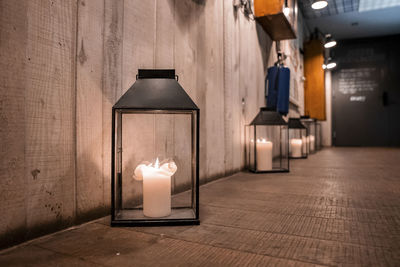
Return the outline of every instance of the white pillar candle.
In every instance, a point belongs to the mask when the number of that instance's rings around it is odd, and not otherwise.
[[[273,143],[264,139],[258,139],[257,141],[256,148],[256,153],[257,155],[256,159],[257,163],[257,170],[260,171],[265,171],[272,170],[272,153]]]
[[[290,143],[291,147],[291,157],[295,158],[299,158],[302,157],[302,143],[303,143],[301,139],[291,139]]]
[[[158,158],[154,166],[151,164],[149,165],[141,164],[136,168],[135,173],[135,178],[139,180],[143,180],[143,212],[145,216],[150,217],[163,217],[167,216],[171,214],[171,176],[175,173],[177,168],[174,162],[165,163],[160,168]]]
[[[310,142],[309,140],[310,144],[310,151],[314,151],[315,149],[315,137],[314,135],[310,135],[309,138]]]

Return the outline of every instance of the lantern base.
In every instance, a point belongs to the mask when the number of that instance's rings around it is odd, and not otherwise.
[[[153,220],[133,220],[115,221],[111,221],[111,226],[114,227],[140,227],[165,226],[175,226],[196,225],[200,225],[200,220],[196,219],[176,219],[170,220],[164,219],[157,219]]]
[[[289,169],[277,169],[262,171],[257,170],[249,169],[250,172],[257,173],[286,173],[290,172]]]
[[[307,156],[302,156],[300,157],[289,157],[289,159],[294,159],[292,160],[299,159],[306,159],[309,157]]]
[[[180,225],[200,225],[200,220],[196,216],[192,208],[172,208],[171,215],[163,217],[153,218],[144,216],[142,208],[137,208],[133,209],[126,209],[119,211],[116,215],[111,221],[111,226],[164,226],[171,225],[169,226]]]

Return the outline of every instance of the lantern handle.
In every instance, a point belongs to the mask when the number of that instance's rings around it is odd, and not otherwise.
[[[177,75],[175,75],[176,81],[179,81],[179,76]],[[136,79],[137,81],[139,76],[137,73],[136,75]]]

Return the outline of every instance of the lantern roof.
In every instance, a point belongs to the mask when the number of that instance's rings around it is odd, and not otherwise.
[[[115,109],[134,109],[157,110],[197,110],[199,109],[178,82],[174,69],[139,69],[136,78],[137,80],[117,102],[113,107]]]
[[[302,116],[299,118],[303,121],[307,121],[311,122],[312,121],[316,121],[316,119],[309,117],[311,116],[305,115],[303,116]]]
[[[287,122],[283,119],[282,115],[275,110],[269,108],[263,107],[261,107],[259,112],[250,124],[251,125],[287,125]]]
[[[288,125],[289,129],[306,129],[306,127],[301,123],[300,118],[289,118],[289,120]]]

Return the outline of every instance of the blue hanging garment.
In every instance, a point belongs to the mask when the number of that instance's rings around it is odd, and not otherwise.
[[[287,115],[289,110],[289,100],[290,80],[290,69],[286,67],[280,67],[279,69],[278,84],[278,91],[277,106],[277,110],[280,114],[285,115]]]
[[[277,106],[277,98],[278,94],[277,89],[277,83],[278,79],[279,69],[276,65],[272,67],[268,68],[267,74],[265,82],[265,95],[267,99],[267,107],[272,108],[270,109],[276,110]]]
[[[277,111],[283,115],[287,115],[289,107],[289,100],[290,78],[290,69],[286,67],[278,66],[274,66],[269,68],[268,69],[265,85],[266,89],[267,107]]]

